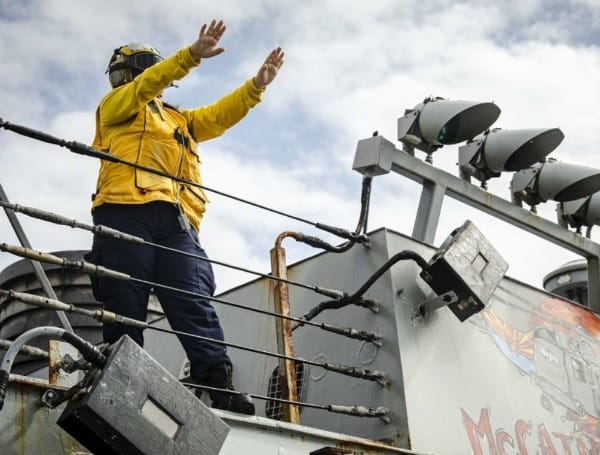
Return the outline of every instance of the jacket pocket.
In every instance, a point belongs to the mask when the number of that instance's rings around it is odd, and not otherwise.
[[[164,174],[176,176],[177,172],[177,167],[180,157],[180,147],[175,141],[166,143],[149,137],[144,137],[141,143],[136,162],[137,164]],[[174,182],[172,178],[143,170],[136,169],[136,186],[147,190],[171,192],[174,186]]]

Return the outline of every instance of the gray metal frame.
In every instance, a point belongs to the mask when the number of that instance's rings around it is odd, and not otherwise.
[[[377,136],[359,141],[353,168],[359,172],[369,175],[379,175],[392,171],[423,185],[412,235],[414,238],[430,244],[434,241],[444,196],[448,195],[453,198],[586,258],[588,273],[588,305],[591,310],[600,313],[600,245],[581,235],[543,218],[532,212],[483,190],[467,181],[434,167],[412,156],[409,152],[397,149],[395,145],[381,136]]]
[[[57,297],[41,264],[37,261],[31,260],[31,264],[36,275],[44,291],[49,298],[57,300]],[[27,248],[31,248],[31,245],[24,231],[13,210],[9,209],[5,207],[4,209],[10,223],[22,246]],[[73,332],[73,329],[66,315],[63,311],[55,311],[63,328],[69,332]],[[8,198],[1,184],[0,185],[0,201],[9,202]]]

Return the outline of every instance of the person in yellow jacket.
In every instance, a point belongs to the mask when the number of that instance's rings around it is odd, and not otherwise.
[[[274,79],[283,63],[284,54],[279,47],[270,53],[255,75],[239,87],[212,104],[194,109],[177,109],[162,100],[163,91],[201,64],[202,60],[214,57],[225,51],[218,44],[226,29],[222,21],[214,21],[201,27],[198,38],[189,46],[164,59],[153,46],[136,42],[115,49],[107,70],[113,89],[101,100],[96,113],[96,133],[93,146],[123,159],[189,181],[201,183],[197,143],[218,137],[239,121],[259,102],[265,89]],[[206,258],[197,236],[208,198],[200,188],[117,163],[102,161],[92,207],[94,223],[112,227],[152,242]],[[197,258],[142,245],[136,245],[96,236],[87,260],[129,274],[133,277],[202,295],[212,296],[216,288],[211,263]],[[225,340],[216,312],[209,300],[157,286],[154,290],[173,329],[213,339]],[[191,378],[195,381],[216,388],[233,390],[231,364],[225,346],[183,336],[180,340],[190,361]],[[95,296],[109,311],[140,320],[146,320],[150,286],[95,277],[92,283]],[[254,415],[254,406],[248,395],[211,391],[212,407]],[[111,344],[126,333],[143,347],[143,333],[139,329],[116,326],[104,326],[103,339]]]

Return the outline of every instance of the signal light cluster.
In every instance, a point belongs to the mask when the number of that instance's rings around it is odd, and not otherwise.
[[[474,178],[480,181],[482,188],[486,189],[488,180],[499,176],[504,172],[514,172],[510,187],[512,201],[520,206],[526,202],[534,212],[538,204],[551,200],[558,202],[559,224],[576,228],[578,232],[582,226],[600,225],[600,170],[584,166],[562,162],[547,157],[564,140],[564,135],[559,128],[513,130],[496,128],[490,129],[502,111],[492,102],[478,102],[430,97],[407,111],[398,121],[398,140],[402,142],[404,151],[414,155],[415,148],[426,153],[426,162],[432,163],[432,153],[445,145],[467,142],[459,148],[458,164],[460,176],[469,181]]]

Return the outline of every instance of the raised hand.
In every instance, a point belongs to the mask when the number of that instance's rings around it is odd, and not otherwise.
[[[209,25],[203,24],[200,31],[198,39],[189,47],[193,58],[198,61],[202,58],[211,58],[224,52],[226,48],[216,47],[219,41],[227,28],[221,19],[217,22],[213,19]]]
[[[273,81],[284,62],[284,53],[279,46],[270,53],[262,65],[253,79],[255,86],[260,89],[264,88]]]

